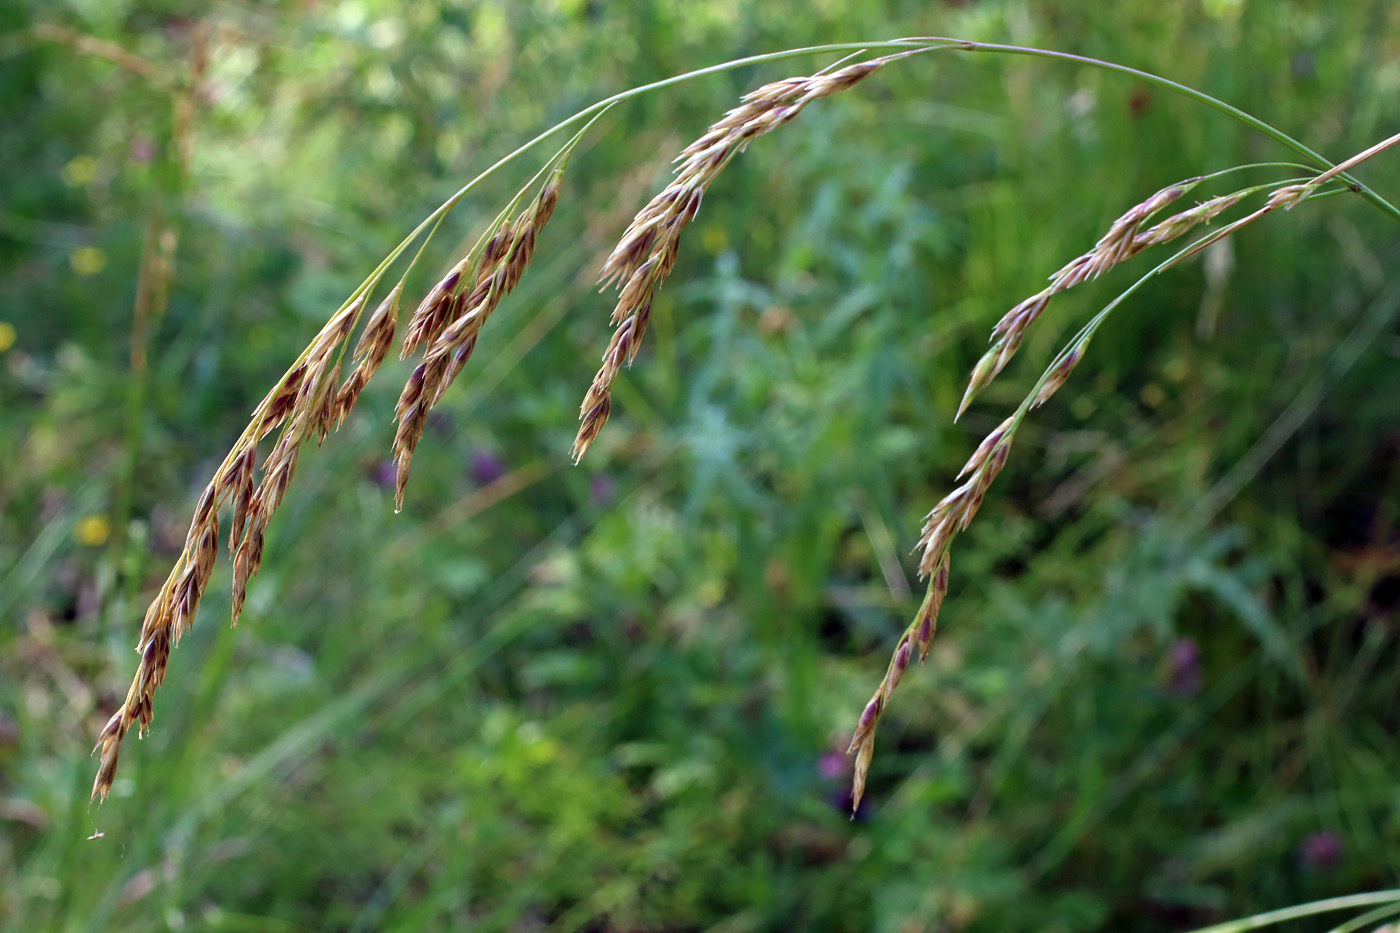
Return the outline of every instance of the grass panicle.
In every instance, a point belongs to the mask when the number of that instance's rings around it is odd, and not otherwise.
[[[430,412],[470,359],[485,321],[523,277],[559,199],[562,175],[573,148],[607,110],[625,99],[729,68],[820,52],[885,55],[763,85],[747,95],[678,156],[674,179],[637,214],[602,267],[600,283],[620,289],[612,316],[613,333],[582,404],[572,457],[578,463],[610,416],[613,382],[638,353],[656,293],[676,265],[681,234],[696,216],[708,186],[751,141],[794,119],[809,102],[851,88],[896,58],[939,49],[1020,54],[1075,62],[1133,76],[1224,112],[1311,160],[1309,177],[1223,194],[1143,228],[1158,213],[1211,175],[1171,184],[1122,214],[1092,248],[1050,276],[1050,285],[1010,310],[993,329],[992,346],[975,367],[957,414],[1004,368],[1053,295],[1099,276],[1143,250],[1183,236],[1261,190],[1271,191],[1264,207],[1200,238],[1154,268],[1100,311],[1051,362],[1016,411],[982,441],[957,477],[963,482],[926,514],[918,541],[920,575],[928,580],[924,600],[897,644],[883,679],[861,713],[848,750],[855,755],[854,804],[864,795],[878,722],[913,659],[926,660],[948,590],[951,541],[973,521],[990,486],[1005,465],[1017,430],[1028,410],[1043,404],[1064,385],[1103,320],[1144,282],[1273,210],[1349,189],[1398,219],[1400,212],[1345,171],[1400,141],[1397,135],[1336,166],[1277,129],[1199,91],[1126,67],[1057,52],[942,38],[918,38],[795,49],[728,62],[623,92],[582,110],[506,155],[441,205],[396,247],[334,314],[253,411],[247,426],[199,498],[182,550],[142,619],[137,672],[120,707],[103,726],[94,753],[101,755],[91,797],[105,799],[112,787],[121,741],[134,724],[142,735],[151,724],[154,693],[166,676],[170,651],[189,628],[216,562],[222,508],[229,508],[228,545],[232,560],[232,622],[238,622],[249,582],[260,570],[267,526],[287,493],[303,448],[313,438],[319,444],[343,422],[394,343],[405,279],[445,215],[480,181],[545,139],[575,124],[584,123],[495,218],[473,247],[428,291],[410,316],[401,341],[401,358],[424,354],[406,381],[395,408],[395,508],[401,508],[409,467]],[[421,236],[417,256],[366,321],[352,350],[349,339],[385,271]],[[276,431],[277,436],[259,467],[259,444]],[[341,379],[347,352],[351,373]]]

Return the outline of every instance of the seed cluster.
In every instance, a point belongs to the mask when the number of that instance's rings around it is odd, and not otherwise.
[[[290,483],[302,444],[314,437],[319,443],[340,423],[384,355],[393,324],[399,293],[397,287],[370,319],[354,353],[355,372],[339,387],[340,352],[364,305],[364,295],[344,307],[322,328],[301,358],[255,408],[247,428],[199,499],[180,557],[145,614],[137,647],[140,665],[123,703],[102,729],[94,752],[101,756],[91,795],[105,799],[114,779],[120,743],[134,723],[143,736],[152,721],[152,695],[163,681],[170,651],[189,628],[213,570],[219,542],[219,508],[227,503],[233,509],[227,544],[233,557],[232,620],[235,625],[243,607],[248,580],[258,572],[263,553],[264,531]],[[256,466],[258,442],[279,427],[282,431],[262,465],[260,482]]]
[[[612,387],[624,363],[629,367],[637,355],[650,315],[654,294],[675,266],[681,232],[695,218],[707,188],[734,156],[743,151],[752,140],[792,120],[811,101],[850,88],[882,67],[890,59],[873,59],[824,74],[789,78],[763,86],[750,93],[680,154],[674,179],[635,216],[603,267],[599,282],[621,288],[611,321],[615,328],[598,370],[580,407],[580,426],[571,452],[578,463],[598,435],[610,414]]]
[[[970,525],[991,485],[1007,460],[1018,421],[1015,414],[987,435],[957,476],[966,479],[926,514],[916,550],[921,550],[919,574],[929,580],[924,602],[898,643],[887,672],[860,716],[848,751],[855,755],[852,799],[857,807],[865,790],[877,723],[916,648],[921,662],[926,658],[939,611],[947,592],[951,540]],[[993,331],[993,346],[976,366],[958,413],[962,413],[975,395],[996,376],[1018,347],[1027,328],[1037,318],[1052,295],[1095,277],[1148,247],[1174,240],[1233,206],[1246,192],[1236,192],[1212,198],[1142,230],[1145,221],[1201,181],[1192,178],[1163,189],[1119,217],[1091,251],[1077,258],[1052,275],[1050,286],[1008,311]],[[1085,334],[1056,358],[1026,407],[1033,409],[1045,403],[1066,381],[1086,350],[1091,334]]]
[[[232,560],[232,621],[236,624],[244,606],[248,583],[258,573],[263,557],[265,530],[289,488],[302,447],[313,437],[318,444],[341,425],[393,344],[404,283],[400,280],[367,319],[350,356],[351,374],[339,381],[348,338],[363,310],[368,288],[329,320],[296,363],[256,407],[249,425],[201,497],[179,559],[145,615],[137,648],[142,660],[121,708],[106,722],[94,751],[101,757],[91,796],[106,799],[114,779],[120,743],[134,723],[143,736],[151,723],[153,694],[163,681],[170,651],[189,627],[213,569],[219,534],[219,509],[227,504],[232,510],[227,543]],[[529,264],[536,238],[557,205],[562,169],[554,169],[534,202],[511,223],[501,222],[482,247],[465,257],[431,290],[410,319],[402,355],[426,345],[424,361],[412,373],[398,403],[394,451],[398,465],[395,503],[401,503],[410,459],[429,411],[468,360],[484,320],[516,285]],[[260,469],[256,466],[260,440],[281,429]],[[458,287],[469,278],[472,287]]]
[[[410,319],[400,358],[426,345],[423,361],[412,371],[396,405],[397,428],[393,448],[396,465],[395,496],[396,509],[401,507],[413,453],[423,434],[429,412],[464,367],[474,349],[483,324],[504,297],[514,289],[529,266],[538,235],[550,219],[558,201],[563,168],[554,170],[534,201],[511,222],[501,221],[479,252],[466,256],[429,292]]]
[[[1050,284],[1043,290],[1022,301],[1005,314],[993,329],[991,347],[976,365],[955,418],[960,417],[977,394],[988,385],[1010,360],[1018,348],[1028,327],[1039,317],[1053,295],[1093,279],[1137,252],[1147,244],[1138,244],[1141,225],[1148,218],[1192,188],[1200,179],[1190,179],[1162,189],[1118,218],[1090,251],[1074,259],[1050,277]]]
[[[968,479],[947,495],[925,517],[918,547],[922,551],[918,574],[929,579],[925,597],[913,621],[906,629],[897,646],[886,674],[861,714],[848,751],[856,755],[852,794],[853,806],[858,806],[864,791],[868,769],[873,753],[875,729],[879,718],[917,649],[920,663],[927,659],[938,616],[947,592],[950,564],[950,543],[956,534],[966,529],[976,514],[990,485],[1005,465],[1014,435],[1015,416],[1007,419],[986,437],[957,475]]]

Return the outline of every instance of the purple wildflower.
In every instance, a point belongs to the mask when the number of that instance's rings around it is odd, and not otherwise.
[[[480,486],[485,486],[501,478],[506,472],[505,465],[499,456],[487,449],[482,448],[475,451],[470,455],[468,471],[473,482]]]

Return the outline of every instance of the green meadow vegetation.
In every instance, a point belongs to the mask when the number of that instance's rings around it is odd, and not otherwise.
[[[551,125],[611,94],[740,57],[815,45],[933,34],[1057,50],[1137,67],[1229,102],[1338,162],[1400,130],[1400,6],[1220,0],[1181,3],[646,0],[383,0],[188,4],[163,0],[15,0],[0,18],[0,845],[0,930],[1003,931],[1373,930],[1400,917],[1400,293],[1400,223],[1348,189],[1268,215],[1142,285],[1100,329],[1063,387],[1019,427],[1016,446],[957,547],[936,637],[884,710],[863,799],[851,818],[852,731],[921,601],[919,527],[982,439],[1008,417],[1079,328],[1170,253],[1130,259],[1052,300],[1003,372],[953,420],[994,324],[1154,191],[1239,164],[1297,162],[1300,155],[1239,121],[1161,86],[1078,62],[941,50],[894,62],[752,143],[713,180],[653,303],[642,351],[613,387],[611,418],[577,467],[569,459],[581,403],[612,329],[597,275],[636,212],[671,181],[672,159],[757,86],[831,66],[838,53],[724,70],[619,103],[580,138],[527,272],[485,324],[471,360],[426,419],[401,509],[395,511],[395,403],[415,364],[391,354],[338,431],[302,452],[233,630],[232,563],[223,544],[193,625],[171,656],[148,737],[128,736],[106,802],[91,803],[94,740],[127,694],[143,614],[182,550],[196,501],[268,391],[391,248],[465,182]],[[405,286],[400,335],[413,309],[567,136],[486,177],[440,225]],[[1315,175],[1317,168],[1249,168],[1187,192],[1168,213],[1238,188]],[[1379,197],[1400,200],[1400,147],[1352,170]]]

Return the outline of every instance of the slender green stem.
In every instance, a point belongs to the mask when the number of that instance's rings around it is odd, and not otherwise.
[[[1232,117],[1305,157],[1320,169],[1330,171],[1336,168],[1330,161],[1298,140],[1252,115],[1210,95],[1166,78],[1127,66],[1075,54],[1028,47],[929,37],[928,42],[955,42],[957,50],[1021,55],[1073,62],[1128,75],[1186,97]],[[1400,210],[1349,174],[1339,172],[1337,176],[1363,197],[1400,221]]]
[[[1327,159],[1279,129],[1225,102],[1177,82],[1130,67],[1078,55],[1036,48],[978,42],[948,37],[913,37],[890,40],[816,45],[744,57],[698,69],[619,92],[590,105],[545,130],[502,157],[469,181],[434,210],[386,257],[346,301],[346,306],[368,289],[424,230],[435,226],[478,184],[545,140],[581,121],[589,120],[570,146],[612,106],[657,90],[668,88],[691,80],[752,65],[770,63],[805,56],[847,52],[847,58],[873,52],[904,52],[908,54],[942,50],[996,52],[1070,61],[1129,75],[1177,93],[1227,114],[1304,156],[1320,169],[1331,170],[1336,167]],[[1347,174],[1339,174],[1339,178],[1400,221],[1400,210]]]
[[[1359,931],[1376,929],[1374,924],[1400,914],[1400,900],[1377,908],[1354,918],[1334,928],[1330,933],[1359,933]]]
[[[1400,902],[1400,889],[1332,898],[1273,911],[1197,930],[1193,933],[1242,933],[1299,918],[1334,911]]]
[[[951,50],[1013,54],[1073,62],[1128,75],[1179,94],[1232,117],[1303,156],[1319,169],[1330,170],[1335,167],[1330,161],[1298,140],[1260,119],[1211,95],[1163,77],[1127,66],[1075,54],[1037,48],[979,42],[948,37],[913,37],[893,40],[818,45],[746,57],[710,66],[620,92],[589,106],[541,133],[500,159],[451,198],[444,207],[454,203],[479,181],[546,139],[603,108],[652,92],[702,77],[747,66],[818,54],[899,51],[917,52]],[[1340,174],[1343,180],[1375,205],[1400,220],[1400,210],[1350,175]]]

